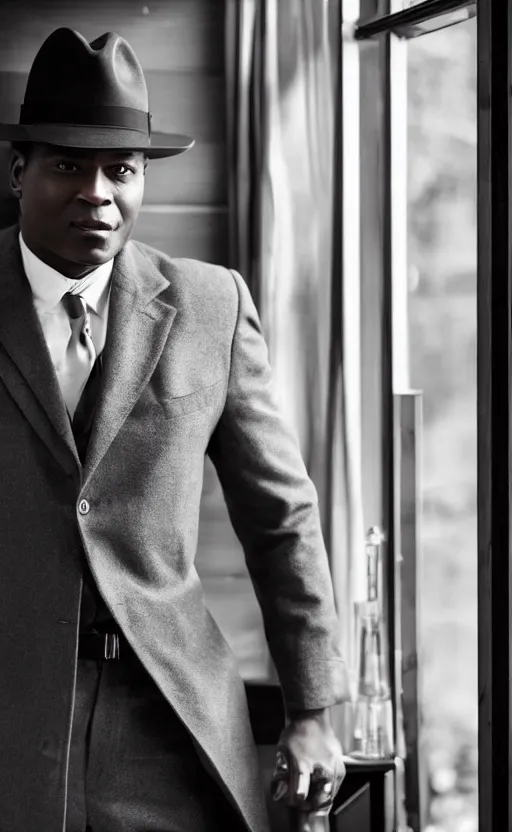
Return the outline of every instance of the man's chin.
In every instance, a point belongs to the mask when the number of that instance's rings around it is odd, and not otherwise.
[[[82,265],[95,266],[99,266],[107,262],[113,258],[117,252],[114,251],[94,248],[84,253],[78,252],[72,261]]]
[[[110,238],[99,238],[93,235],[86,236],[67,250],[63,255],[68,262],[74,263],[86,266],[92,266],[97,267],[110,260],[119,252],[123,244],[122,240]]]
[[[50,257],[42,258],[51,266],[66,277],[73,279],[80,279],[85,276],[91,271],[111,260],[117,254],[117,250],[109,248],[87,246],[87,247],[80,246],[54,252]]]

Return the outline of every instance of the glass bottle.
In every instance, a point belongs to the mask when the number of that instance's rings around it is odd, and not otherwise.
[[[392,704],[390,693],[388,665],[388,655],[381,604],[381,546],[384,539],[379,527],[372,527],[367,534],[365,550],[367,565],[367,600],[356,604],[356,633],[358,649],[357,688],[355,707],[352,756],[367,759],[382,759],[394,755],[393,742]]]

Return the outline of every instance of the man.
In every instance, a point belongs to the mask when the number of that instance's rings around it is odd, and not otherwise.
[[[192,260],[175,260],[129,239],[142,201],[146,162],[186,151],[193,142],[185,137],[151,134],[146,85],[136,56],[123,38],[109,32],[89,44],[79,33],[59,28],[42,45],[30,72],[19,124],[0,126],[0,139],[12,142],[11,185],[20,207],[19,225],[0,233],[0,397],[1,537],[0,739],[3,767],[0,779],[0,827],[11,832],[199,832],[268,829],[243,686],[233,656],[205,606],[194,564],[204,457],[207,452],[215,464],[263,612],[268,641],[280,677],[287,713],[275,772],[275,797],[308,807],[329,803],[343,778],[342,752],[329,723],[328,707],[346,696],[345,668],[339,653],[333,596],[313,488],[303,466],[295,438],[276,408],[264,340],[249,292],[238,273]]]

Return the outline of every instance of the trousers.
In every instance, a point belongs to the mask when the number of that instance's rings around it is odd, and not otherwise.
[[[67,807],[65,832],[247,832],[247,827],[238,811],[203,764],[188,731],[137,658],[133,656],[124,660],[107,662],[79,659],[68,773]]]

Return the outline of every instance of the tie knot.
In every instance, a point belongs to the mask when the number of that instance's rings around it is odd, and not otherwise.
[[[63,305],[70,318],[75,319],[83,317],[85,313],[85,305],[81,296],[76,294],[66,293],[62,298]]]

